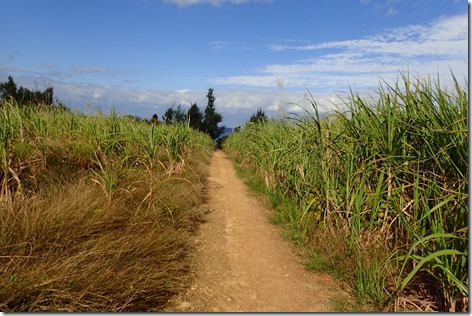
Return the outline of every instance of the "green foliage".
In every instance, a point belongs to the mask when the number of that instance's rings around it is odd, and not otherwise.
[[[152,118],[151,119],[151,123],[154,124],[158,124],[159,122],[157,114],[153,114]]]
[[[18,90],[16,84],[10,75],[7,82],[0,84],[0,99],[7,100],[12,97],[17,103],[21,105],[52,106],[54,101],[53,96],[53,88],[51,87],[46,88],[43,92],[39,91],[32,91],[21,86]]]
[[[429,273],[436,282],[430,290],[439,292],[441,297],[435,302],[437,310],[451,311],[466,310],[468,293],[468,176],[468,100],[467,87],[461,87],[454,78],[454,85],[451,90],[432,80],[403,76],[403,83],[381,84],[377,97],[365,98],[353,92],[344,101],[345,112],[338,111],[324,119],[319,116],[317,102],[311,97],[312,110],[295,119],[261,124],[249,124],[226,140],[224,147],[234,160],[260,176],[270,190],[276,190],[299,204],[298,212],[283,209],[283,217],[293,221],[318,253],[325,251],[316,238],[318,231],[343,237],[346,260],[336,263],[341,267],[359,296],[380,305],[392,303],[406,291],[422,281],[422,276]],[[384,253],[371,260],[358,260],[372,255],[372,253]],[[402,262],[398,268],[394,260],[383,262],[392,256]],[[332,254],[325,252],[327,259]]]
[[[222,115],[216,111],[214,103],[216,99],[213,94],[213,90],[214,89],[210,88],[207,95],[208,101],[207,107],[205,109],[203,118],[202,123],[202,131],[210,135],[213,140],[217,140],[224,131],[224,126],[217,126],[222,120]]]
[[[210,88],[207,96],[208,100],[208,104],[203,114],[196,103],[193,103],[186,114],[182,109],[180,105],[176,108],[173,106],[167,109],[162,117],[165,124],[183,125],[187,125],[194,130],[201,131],[209,135],[213,140],[217,140],[224,131],[225,130],[224,126],[217,126],[222,120],[222,115],[216,111],[214,102],[215,103],[216,98],[213,94],[213,89]]]
[[[86,115],[49,107],[22,107],[12,98],[0,102],[0,204],[2,211],[0,224],[0,311],[60,311],[64,312],[93,311],[161,311],[172,296],[184,289],[188,267],[189,232],[194,229],[200,213],[195,207],[203,203],[203,183],[206,176],[206,165],[213,150],[213,142],[209,136],[182,125],[148,124],[133,117],[123,117],[113,110],[108,114]]]
[[[190,127],[196,130],[201,130],[202,128],[202,124],[203,116],[199,108],[196,103],[193,103],[189,109],[187,113],[187,120]]]
[[[166,125],[167,124],[185,124],[186,122],[186,117],[185,112],[181,109],[181,105],[179,104],[175,109],[174,106],[168,108],[164,114],[162,118]]]
[[[373,303],[382,306],[386,303],[389,298],[389,294],[386,288],[387,285],[386,281],[388,273],[387,269],[388,263],[383,260],[375,260],[371,262],[365,262],[359,261],[358,265],[354,273],[354,277],[355,279],[353,287],[354,292],[356,293],[360,300],[361,304],[368,304]]]
[[[258,109],[257,112],[251,115],[249,122],[255,123],[259,123],[267,121],[268,119],[264,111],[261,110],[263,109]]]
[[[13,98],[14,100],[18,100],[17,86],[12,77],[13,76],[9,76],[7,82],[3,83],[0,84],[0,93],[1,93],[0,97],[3,99]]]

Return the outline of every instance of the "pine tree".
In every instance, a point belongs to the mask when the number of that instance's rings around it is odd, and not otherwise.
[[[193,103],[189,109],[187,113],[187,120],[189,124],[190,127],[196,130],[201,130],[202,126],[202,122],[203,116],[198,106],[197,107],[197,103]]]
[[[171,124],[172,124],[174,117],[174,112],[173,107],[169,107],[166,111],[162,117],[163,122],[168,125]]]
[[[185,112],[181,109],[181,105],[179,104],[174,110],[174,105],[173,105],[167,109],[162,118],[166,125],[167,124],[185,124],[186,122],[186,116]]]
[[[174,118],[173,121],[174,124],[185,124],[186,122],[186,115],[184,111],[182,109],[180,103],[174,111],[173,118]]]
[[[266,116],[264,111],[261,110],[263,109],[259,109],[256,113],[251,116],[249,121],[255,123],[259,123],[264,122],[268,120],[267,116]]]
[[[222,120],[222,115],[216,111],[215,106],[215,97],[213,94],[213,90],[214,89],[210,88],[207,95],[208,101],[207,107],[205,108],[204,115],[202,123],[202,131],[209,134],[213,140],[217,140],[224,131],[225,127],[223,126],[219,127],[218,125]]]
[[[18,101],[17,86],[12,77],[13,76],[9,76],[7,82],[3,83],[0,84],[0,96],[2,99],[6,99],[10,97]]]

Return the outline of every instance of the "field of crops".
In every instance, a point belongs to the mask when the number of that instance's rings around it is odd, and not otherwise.
[[[375,310],[389,310],[464,311],[468,309],[468,87],[461,87],[454,78],[455,85],[445,88],[439,80],[404,77],[394,85],[382,83],[375,97],[366,98],[353,91],[344,101],[343,109],[325,117],[319,117],[316,101],[311,99],[312,111],[292,119],[249,124],[229,137],[223,147],[241,168],[257,175],[277,212],[276,219],[286,227],[292,238],[304,247],[308,258],[307,265],[313,269],[327,271],[345,281],[362,304],[372,305]]]
[[[120,116],[116,113],[85,115],[62,109],[21,106],[12,100],[2,100],[0,111],[0,309],[6,312],[21,311],[89,312],[108,311],[158,311],[163,309],[171,296],[182,291],[188,268],[189,237],[204,213],[200,207],[204,198],[203,192],[209,158],[213,149],[213,142],[209,136],[181,125],[173,126],[148,124]]]

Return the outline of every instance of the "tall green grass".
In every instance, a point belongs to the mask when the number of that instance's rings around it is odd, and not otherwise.
[[[213,143],[210,137],[184,126],[153,125],[135,122],[112,111],[108,114],[85,115],[62,109],[21,107],[13,100],[3,100],[0,105],[0,184],[0,310],[8,312],[21,311],[95,311],[158,311],[164,309],[170,297],[183,289],[189,267],[190,235],[203,212],[199,207],[204,202],[204,186],[208,161],[213,150]]]
[[[461,87],[455,79],[452,87],[443,87],[439,80],[404,77],[394,84],[382,83],[375,97],[363,97],[353,91],[343,101],[344,111],[339,110],[327,117],[320,117],[316,101],[311,97],[312,110],[291,120],[246,125],[242,130],[227,139],[224,148],[236,162],[257,172],[271,190],[277,190],[297,204],[298,212],[291,209],[280,214],[287,222],[297,226],[309,248],[319,257],[342,270],[358,297],[381,308],[394,310],[401,305],[428,310],[458,311],[468,309],[468,102],[467,87]],[[324,242],[332,242],[338,249],[332,249]]]

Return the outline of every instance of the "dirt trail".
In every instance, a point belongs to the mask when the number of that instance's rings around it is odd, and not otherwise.
[[[294,253],[291,244],[280,237],[280,229],[269,222],[270,211],[261,206],[261,203],[249,195],[247,187],[237,176],[231,163],[222,151],[216,151],[212,158],[209,177],[209,205],[210,213],[206,215],[206,222],[201,225],[196,241],[197,250],[191,286],[187,292],[173,302],[172,311],[187,312],[304,312],[332,311],[327,298],[337,295],[334,289],[337,285],[329,276],[310,273],[301,265],[300,260]]]

